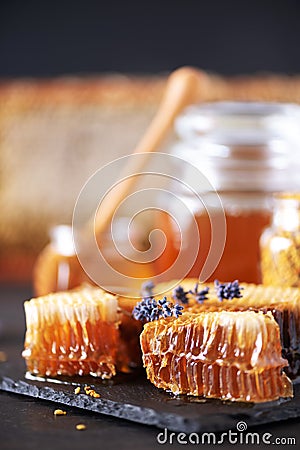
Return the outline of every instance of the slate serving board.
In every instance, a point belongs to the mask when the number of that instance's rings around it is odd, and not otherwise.
[[[245,421],[248,427],[293,418],[300,417],[300,385],[295,384],[295,395],[293,399],[261,404],[230,403],[217,400],[206,400],[186,396],[178,397],[173,396],[152,386],[145,378],[144,373],[136,373],[132,375],[117,377],[114,383],[97,381],[93,377],[72,379],[72,384],[59,384],[49,380],[45,381],[30,380],[25,378],[25,368],[21,357],[16,360],[0,364],[0,389],[6,391],[57,403],[60,407],[66,405],[116,417],[134,422],[165,428],[165,427],[172,431],[189,433],[194,432],[203,432],[224,431],[235,428],[238,421]],[[74,388],[79,385],[83,387],[88,384],[102,396],[98,399],[90,397],[84,393],[75,395]]]

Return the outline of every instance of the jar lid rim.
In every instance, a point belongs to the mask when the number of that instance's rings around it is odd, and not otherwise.
[[[300,105],[293,103],[265,102],[251,101],[217,101],[215,102],[211,102],[189,105],[183,112],[183,116],[187,115],[191,116],[203,113],[207,114],[220,115],[224,114],[229,115],[247,116],[266,117],[272,115],[284,114],[283,115],[299,112],[300,114]]]
[[[175,121],[175,127],[180,139],[174,147],[173,152],[177,155],[197,166],[209,176],[215,186],[236,189],[242,189],[247,186],[269,191],[293,189],[300,186],[298,174],[300,165],[300,105],[289,103],[265,102],[215,102],[189,106]]]

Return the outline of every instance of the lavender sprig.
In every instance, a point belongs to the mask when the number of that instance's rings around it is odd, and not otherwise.
[[[178,318],[181,314],[182,315],[183,306],[178,304],[178,303],[174,305],[173,304],[173,309],[172,313],[174,317]]]
[[[154,295],[153,290],[155,286],[152,280],[150,280],[143,283],[141,289],[141,294],[143,298],[147,298],[150,297],[150,298],[154,297]]]
[[[180,302],[183,304],[188,304],[189,300],[186,295],[190,292],[188,291],[184,291],[183,287],[179,285],[179,286],[174,289],[172,293],[172,297],[176,302]]]
[[[176,304],[175,305],[168,301],[166,297],[162,299],[157,301],[155,298],[144,298],[144,299],[136,305],[133,311],[133,317],[137,320],[149,322],[163,318],[174,316],[174,317],[178,318],[182,313],[183,306]]]
[[[194,290],[190,290],[189,292],[195,296],[195,299],[197,302],[202,304],[204,301],[208,299],[207,294],[208,296],[209,288],[210,287],[206,287],[200,291],[198,291],[199,283],[196,283]]]
[[[214,283],[218,299],[223,302],[223,299],[226,299],[241,298],[242,296],[241,290],[245,288],[240,286],[238,280],[232,281],[234,282],[225,283],[221,283],[217,280],[216,279]]]

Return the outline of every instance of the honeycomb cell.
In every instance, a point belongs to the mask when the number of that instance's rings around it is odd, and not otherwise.
[[[277,324],[271,315],[249,311],[243,312],[223,312],[208,312],[196,314],[187,312],[177,319],[169,318],[147,323],[141,335],[141,346],[148,379],[156,386],[177,394],[183,394],[234,401],[261,402],[275,400],[281,397],[291,397],[293,393],[292,383],[282,370],[288,363],[281,355],[280,332]]]
[[[110,378],[115,375],[118,362],[119,332],[119,326],[121,315],[119,311],[117,298],[99,289],[90,289],[86,288],[70,292],[61,292],[33,299],[24,303],[27,329],[25,339],[24,350],[22,354],[26,361],[28,371],[35,375],[50,376],[64,375],[68,376],[79,375],[91,375],[103,378]],[[125,351],[122,364],[128,363],[128,357]]]

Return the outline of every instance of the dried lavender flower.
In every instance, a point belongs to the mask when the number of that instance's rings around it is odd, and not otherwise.
[[[189,300],[188,301],[187,294],[190,292],[188,291],[184,291],[183,287],[179,285],[179,286],[174,289],[172,293],[172,297],[176,302],[180,302],[183,304],[188,304]]]
[[[161,318],[171,317],[172,316],[177,317],[182,314],[183,305],[175,304],[175,305],[168,301],[166,297],[162,299],[157,301],[153,298],[145,298],[140,302],[136,305],[133,311],[133,316],[136,320],[145,321],[147,322],[157,320]]]
[[[141,294],[143,298],[151,297],[155,297],[154,296],[153,290],[155,286],[152,280],[150,280],[143,283],[141,289]]]
[[[194,295],[197,302],[202,304],[204,301],[208,299],[207,294],[208,296],[209,288],[210,287],[206,287],[200,291],[198,291],[199,283],[196,283],[194,290],[191,290],[190,293]]]
[[[173,316],[177,318],[181,315],[182,315],[183,306],[178,304],[178,303],[173,306]]]
[[[234,282],[225,283],[221,283],[217,280],[216,279],[214,283],[218,299],[221,301],[224,299],[242,298],[241,290],[245,288],[240,286],[238,280],[232,281]]]

